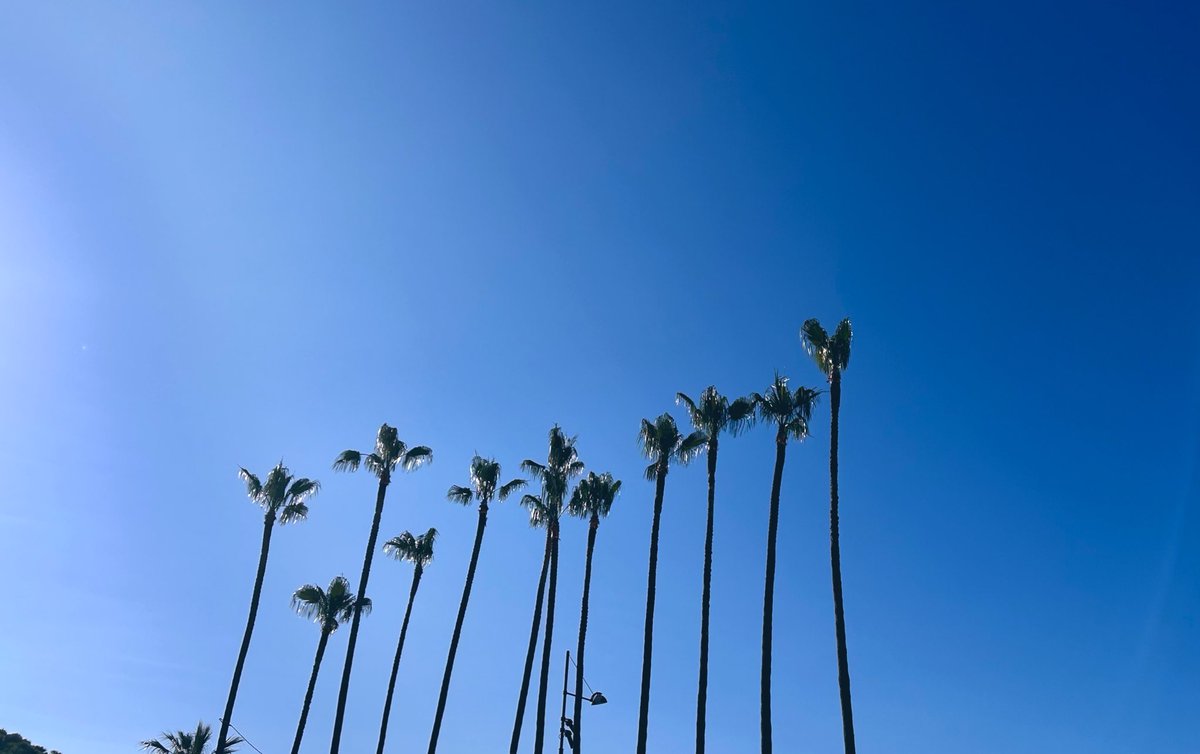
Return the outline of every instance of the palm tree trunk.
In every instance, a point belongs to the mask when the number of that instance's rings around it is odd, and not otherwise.
[[[771,754],[772,748],[771,694],[772,631],[773,623],[773,598],[776,564],[776,547],[780,493],[783,469],[785,461],[787,437],[785,430],[781,427],[778,432],[776,458],[771,492],[764,597],[762,643],[761,688],[761,754]]]
[[[573,751],[577,754],[582,751],[581,741],[582,735],[581,717],[582,713],[584,677],[584,655],[588,618],[590,587],[594,546],[599,523],[599,516],[593,512],[590,520],[585,563],[585,570],[581,606],[581,613],[576,660],[575,696],[573,713],[574,731],[574,742]]]
[[[322,628],[321,634],[305,696],[293,745],[290,754],[298,754],[318,676],[319,671],[325,651],[330,631]]]
[[[839,687],[842,717],[845,754],[855,754],[855,745],[846,635],[844,619],[839,535],[838,458],[840,396],[840,371],[835,370],[832,375],[830,392],[831,408],[830,460],[831,496],[830,521],[832,583],[834,603]]]
[[[649,558],[643,658],[638,732],[636,754],[646,754],[652,654],[654,610],[656,591],[656,576],[660,522],[666,476],[668,469],[665,460],[657,472],[656,479],[656,487]]]
[[[227,738],[239,685],[254,628],[268,558],[271,534],[275,520],[274,511],[268,510],[264,518],[264,525],[259,560],[248,617],[235,668],[218,738],[217,752],[224,752],[227,745]]]
[[[545,711],[548,691],[550,660],[554,625],[559,544],[559,525],[557,519],[551,523],[553,534],[551,549],[549,580],[547,588],[546,617],[546,624],[542,654],[542,661],[536,721],[536,735],[534,745],[534,754],[542,754],[544,749]]]
[[[540,574],[527,653],[519,696],[515,722],[510,745],[510,754],[517,754],[531,676],[540,626],[544,595],[550,559],[551,547],[549,532],[547,532],[543,561]]]
[[[423,572],[421,568],[415,568],[406,610],[403,618],[402,625],[387,690],[377,749],[377,754],[383,754],[387,729],[398,671],[413,605]]]
[[[330,754],[338,754],[350,679],[361,615],[361,606],[366,595],[369,575],[382,515],[387,487],[390,481],[390,476],[386,470],[379,482],[373,521],[365,554],[363,568],[358,587],[358,598],[355,603],[337,705]]]
[[[718,441],[715,433],[710,436],[707,455],[708,471],[707,523],[705,541],[703,576],[699,671],[696,725],[696,754],[705,754],[706,711],[708,676],[709,632],[711,583],[715,503],[715,478],[718,447]]]
[[[448,695],[455,657],[469,601],[487,519],[487,503],[480,503],[479,516],[472,554],[447,659],[428,749],[428,754],[435,754]]]

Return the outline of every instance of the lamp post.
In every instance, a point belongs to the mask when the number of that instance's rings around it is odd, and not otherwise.
[[[577,695],[568,691],[569,672],[571,661],[569,649],[566,653],[564,665],[564,676],[562,706],[560,722],[560,730],[558,754],[564,754],[564,738],[569,736],[572,751],[576,751],[573,732],[577,721],[573,721],[566,716],[567,697],[573,697]],[[594,691],[591,695],[582,698],[593,706],[607,704],[607,699],[600,691]],[[572,732],[568,735],[568,727]]]

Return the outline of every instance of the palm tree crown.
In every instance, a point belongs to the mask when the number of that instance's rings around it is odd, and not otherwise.
[[[141,749],[164,754],[206,754],[206,748],[212,736],[211,727],[200,721],[192,734],[184,731],[164,732],[159,739],[146,740],[140,743]],[[229,747],[242,743],[243,739],[239,735],[227,740],[223,754],[232,754],[235,750]]]
[[[801,386],[793,390],[789,388],[787,377],[777,374],[766,393],[753,393],[752,399],[757,409],[759,418],[777,425],[781,434],[801,440],[808,436],[808,424],[811,417],[812,410],[820,391],[815,389]]]
[[[302,617],[312,620],[321,626],[322,630],[331,633],[353,616],[355,607],[358,603],[365,614],[371,610],[371,600],[367,598],[358,599],[350,589],[349,583],[345,577],[337,576],[330,583],[327,589],[308,583],[295,591],[291,601],[292,608]]]
[[[547,462],[542,464],[530,459],[523,460],[521,469],[540,482],[542,490],[540,497],[542,501],[544,514],[556,521],[566,500],[570,480],[583,472],[584,464],[579,458],[575,445],[576,437],[568,437],[556,423],[549,432]],[[527,494],[525,498],[535,498]],[[536,510],[531,507],[531,515]],[[523,505],[528,502],[523,498]]]
[[[407,531],[385,542],[383,546],[383,552],[398,560],[412,562],[417,572],[422,572],[427,565],[432,561],[434,553],[434,543],[438,533],[435,528],[430,528],[426,533],[416,536]]]
[[[502,501],[507,499],[512,493],[526,486],[526,480],[518,478],[503,484],[500,483],[501,467],[495,460],[475,455],[470,466],[470,486],[453,485],[448,490],[447,497],[450,501],[468,505],[474,500],[485,506],[497,497]]]
[[[432,450],[425,446],[408,447],[398,436],[396,428],[384,423],[378,431],[374,451],[365,455],[355,450],[345,450],[334,460],[333,469],[339,471],[355,471],[363,464],[370,472],[380,479],[389,478],[398,465],[410,472],[432,460]]]
[[[606,517],[621,486],[621,482],[614,479],[611,473],[606,472],[599,475],[589,471],[588,476],[580,481],[573,492],[567,507],[568,513],[579,518]]]
[[[755,403],[751,397],[737,398],[732,403],[718,392],[715,386],[708,386],[700,395],[699,401],[695,401],[685,393],[677,393],[677,402],[685,405],[694,428],[702,432],[710,439],[715,439],[722,432],[727,430],[736,435],[753,423]]]
[[[643,455],[652,461],[645,469],[645,479],[652,480],[673,461],[685,465],[695,458],[708,442],[708,436],[705,432],[697,430],[685,436],[681,434],[672,416],[666,412],[652,422],[643,418],[638,438]]]
[[[295,479],[281,461],[268,473],[265,483],[244,467],[239,469],[239,478],[245,482],[248,496],[253,502],[261,507],[274,519],[283,524],[301,521],[307,517],[308,511],[307,500],[318,492],[320,486],[317,481],[304,478]]]
[[[801,338],[805,349],[820,369],[832,380],[835,373],[840,373],[846,369],[850,360],[852,331],[850,319],[846,318],[838,324],[831,338],[816,318],[807,320],[801,326]]]

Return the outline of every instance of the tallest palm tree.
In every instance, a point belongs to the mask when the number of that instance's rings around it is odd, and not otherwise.
[[[838,453],[841,376],[849,362],[852,333],[850,319],[842,319],[831,338],[816,319],[808,319],[802,326],[801,335],[803,344],[818,366],[826,374],[830,387],[831,419],[830,450],[830,524],[832,584],[834,604],[839,688],[842,717],[845,754],[854,754],[855,750],[849,669],[843,606],[839,532]]]
[[[366,597],[369,576],[380,525],[387,488],[397,467],[409,471],[414,470],[432,460],[432,450],[425,446],[410,447],[398,438],[396,429],[385,423],[378,430],[374,451],[366,455],[356,450],[345,450],[334,460],[333,469],[339,471],[355,471],[362,465],[379,479],[373,520],[366,549],[362,573],[359,582],[359,600],[356,604],[353,615],[337,705],[331,744],[331,754],[335,754],[339,751],[349,684],[363,604]]]
[[[709,386],[701,394],[698,402],[683,393],[677,393],[677,401],[685,405],[695,429],[707,436],[707,470],[708,474],[707,517],[703,573],[700,649],[696,728],[696,754],[703,754],[705,750],[706,712],[708,672],[709,628],[712,561],[713,552],[715,485],[719,437],[722,432],[728,430],[735,434],[752,422],[754,415],[754,402],[747,398],[739,398],[731,403],[716,390],[715,386]]]
[[[318,482],[305,478],[294,479],[288,469],[281,462],[268,473],[265,483],[245,468],[240,468],[239,477],[246,485],[247,493],[251,501],[265,509],[260,555],[247,622],[236,663],[224,714],[219,731],[217,749],[218,754],[228,754],[231,743],[228,735],[239,685],[255,624],[274,525],[278,521],[281,525],[304,520],[308,512],[307,500],[319,490]]]

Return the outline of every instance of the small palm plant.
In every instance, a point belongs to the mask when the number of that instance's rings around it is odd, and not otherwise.
[[[771,491],[764,596],[762,644],[760,725],[762,754],[769,754],[772,750],[771,706],[771,680],[773,605],[780,492],[788,438],[802,440],[808,435],[808,424],[813,406],[819,393],[815,389],[799,387],[794,390],[789,388],[787,378],[776,374],[775,379],[765,394],[752,394],[760,420],[776,424],[776,457]]]
[[[660,520],[667,473],[672,463],[687,465],[705,446],[709,438],[700,430],[685,436],[681,434],[672,415],[665,413],[652,422],[643,418],[638,438],[644,456],[652,461],[645,469],[645,478],[656,482],[649,558],[638,734],[636,754],[645,754],[647,744],[653,636],[653,629]]]
[[[249,499],[264,509],[263,531],[259,559],[247,622],[235,667],[217,741],[218,752],[224,751],[229,743],[228,734],[240,681],[254,628],[268,557],[272,532],[276,522],[282,525],[305,520],[308,512],[307,500],[319,491],[319,482],[305,478],[294,478],[282,461],[268,473],[265,483],[245,468],[240,468],[239,477],[245,484]]]
[[[446,663],[428,749],[429,754],[434,754],[438,742],[457,650],[474,580],[486,524],[489,504],[495,497],[502,501],[526,484],[525,479],[514,479],[506,483],[500,483],[501,469],[499,462],[476,455],[470,465],[470,486],[451,486],[447,494],[449,501],[466,506],[475,500],[478,504],[478,520],[473,548]]]
[[[291,599],[292,608],[302,617],[316,622],[320,628],[320,637],[295,736],[291,754],[298,754],[318,676],[329,637],[342,624],[351,619],[357,605],[365,615],[371,608],[370,600],[364,597],[360,601],[351,590],[348,581],[340,575],[331,581],[327,589],[323,589],[317,585],[307,584],[296,590]]]
[[[190,733],[185,731],[165,732],[161,734],[160,738],[147,740],[140,743],[141,749],[162,754],[208,754],[206,750],[212,734],[210,726],[200,722],[194,732]],[[217,750],[216,754],[232,754],[237,750],[232,747],[244,742],[240,736],[235,736],[226,740],[224,749]]]
[[[607,472],[599,475],[589,471],[588,476],[580,481],[573,492],[568,507],[569,514],[587,520],[589,524],[576,661],[576,670],[573,721],[573,751],[577,754],[581,751],[582,726],[581,721],[584,679],[584,657],[586,636],[589,614],[589,600],[594,546],[600,519],[608,516],[622,483]]]
[[[432,561],[434,552],[434,543],[438,533],[436,529],[430,527],[425,534],[416,536],[406,531],[384,543],[383,551],[397,560],[411,562],[414,567],[413,576],[390,677],[384,706],[377,750],[377,754],[383,754],[388,724],[399,667],[413,605],[425,567]]]
[[[750,398],[738,398],[731,402],[719,393],[713,385],[701,392],[698,402],[682,392],[677,394],[677,402],[684,404],[695,429],[704,433],[707,438],[707,469],[708,473],[707,520],[704,554],[699,671],[696,726],[696,754],[703,754],[705,750],[706,712],[708,673],[709,625],[714,526],[715,486],[719,436],[727,430],[736,435],[754,421],[754,401]]]
[[[845,754],[855,754],[855,745],[846,635],[843,604],[840,547],[838,478],[838,454],[841,377],[849,362],[852,336],[850,319],[842,319],[831,338],[816,319],[809,319],[802,324],[801,337],[805,348],[826,376],[830,386],[831,423],[830,434],[830,528],[832,585],[834,602],[836,647]]]
[[[548,581],[546,586],[545,621],[534,747],[534,754],[542,754],[544,748],[546,704],[549,685],[549,671],[554,627],[561,515],[568,498],[570,480],[582,473],[584,467],[575,447],[576,437],[566,435],[556,423],[549,432],[547,461],[544,465],[528,458],[522,462],[522,469],[542,484],[540,496],[525,495],[521,503],[530,508],[534,525],[545,527],[550,551]]]
[[[398,438],[396,429],[385,423],[379,428],[373,452],[364,454],[356,450],[345,450],[334,460],[333,469],[337,471],[356,471],[361,465],[378,478],[378,482],[373,521],[369,534],[359,586],[359,595],[365,597],[387,489],[397,468],[412,471],[432,461],[432,450],[425,446],[410,447]],[[349,685],[361,615],[361,611],[356,609],[352,618],[350,632],[336,710],[331,745],[331,754],[337,754],[339,749]]]

